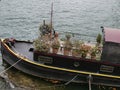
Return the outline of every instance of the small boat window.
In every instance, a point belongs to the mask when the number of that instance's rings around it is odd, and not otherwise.
[[[34,48],[30,48],[29,51],[32,52],[34,51]]]
[[[81,66],[80,65],[80,63],[78,62],[74,62],[74,66],[77,67]]]
[[[101,65],[100,70],[102,72],[107,72],[112,73],[114,69],[114,67],[112,66]]]

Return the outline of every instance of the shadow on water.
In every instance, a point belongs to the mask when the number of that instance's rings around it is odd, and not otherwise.
[[[47,80],[31,76],[32,75],[28,75],[22,72],[15,69],[16,68],[12,68],[5,73],[3,74],[8,77],[7,78],[6,80],[2,78],[0,78],[0,90],[89,90],[88,84],[79,84],[71,83],[66,86],[65,87],[64,82],[59,83],[55,84],[54,84]],[[120,88],[113,89],[113,87],[108,87],[97,85],[92,85],[92,90],[120,90]],[[7,66],[8,68],[8,65]]]

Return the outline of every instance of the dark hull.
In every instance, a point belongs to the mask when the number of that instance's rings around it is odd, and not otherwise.
[[[62,67],[58,66],[61,64],[56,65],[57,62],[53,62],[56,63],[52,65],[42,64],[35,62],[31,61],[28,59],[21,56],[16,53],[12,52],[12,51],[5,43],[1,42],[1,51],[3,60],[11,65],[12,65],[16,62],[20,60],[20,62],[19,62],[15,65],[13,66],[17,69],[23,72],[37,77],[50,79],[63,81],[67,82],[72,81],[70,82],[81,83],[88,83],[89,75],[93,76],[92,77],[91,80],[92,84],[97,84],[111,86],[115,86],[120,87],[120,71],[118,74],[118,72],[111,74],[113,73],[108,74],[110,73],[105,74],[107,73],[101,73],[101,74],[97,72],[97,69],[99,69],[100,65],[102,64],[91,62],[85,61],[83,64],[83,66],[77,69],[76,69],[72,67],[70,67],[66,65],[60,66]],[[95,67],[99,67],[96,69],[95,70],[94,68],[97,68]],[[55,60],[58,58],[56,57],[54,58],[56,58]],[[81,60],[78,62],[82,62]],[[50,55],[49,53],[48,57]],[[50,56],[53,57],[53,56],[54,55]],[[65,57],[60,57],[63,58],[64,58]],[[117,66],[116,66],[117,68],[119,67]],[[45,54],[40,54],[43,55]],[[58,59],[60,58],[59,56]],[[63,60],[65,59],[61,59]],[[84,71],[83,69],[84,67]],[[92,69],[93,67],[93,69],[93,71]]]

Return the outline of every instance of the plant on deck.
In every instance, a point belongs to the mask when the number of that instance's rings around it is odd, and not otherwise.
[[[72,42],[70,41],[71,35],[70,34],[66,34],[66,37],[65,35],[66,39],[64,43],[64,55],[69,55],[70,52],[72,48]]]
[[[48,41],[45,40],[47,40],[47,36],[42,36],[44,37],[39,37],[38,39],[34,40],[34,43],[35,51],[46,52],[48,53],[50,50],[50,45]]]
[[[81,49],[81,55],[82,53],[81,57],[83,58],[86,58],[87,55],[91,49],[91,46],[90,46],[83,44],[80,49]]]
[[[55,40],[53,41],[51,46],[52,46],[53,53],[57,53],[60,46],[60,42],[57,40]]]
[[[97,46],[99,46],[100,45],[102,41],[102,37],[101,34],[98,34],[97,39],[96,37]]]
[[[78,40],[74,40],[73,43],[72,55],[75,56],[80,57],[81,55],[81,50],[80,48],[82,45],[84,43]]]

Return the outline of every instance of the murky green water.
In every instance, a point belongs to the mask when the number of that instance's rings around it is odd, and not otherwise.
[[[82,39],[91,40],[95,40],[95,36],[99,33],[101,33],[100,25],[101,26],[119,28],[120,28],[120,1],[118,0],[1,0],[0,3],[0,38],[6,38],[11,37],[24,40],[32,40],[36,38],[38,34],[38,28],[40,24],[44,19],[49,22],[50,18],[50,12],[51,2],[55,3],[54,4],[54,12],[53,23],[55,30],[62,33],[67,32],[71,32],[85,34],[85,36],[83,39],[81,35],[77,36]],[[42,90],[88,90],[88,85],[75,85],[71,84],[66,87],[52,88],[46,86],[53,86],[53,85],[49,83],[42,80],[35,79],[32,77],[27,76],[18,72],[17,73],[13,71],[14,72],[9,73],[9,79],[11,75],[14,82],[19,81],[17,77],[20,76],[19,79],[21,79],[21,83],[18,83],[18,85],[23,84],[22,81],[23,81],[26,80],[25,83],[28,82],[26,79],[22,80],[22,77],[23,78],[27,78],[30,82],[32,88],[34,85],[34,89]],[[4,68],[2,65],[2,61],[0,61],[0,71],[4,70]],[[93,90],[104,90],[96,86]],[[1,86],[5,86],[4,82],[0,80]],[[40,89],[40,87],[45,87],[47,88],[42,88]],[[4,90],[4,87],[2,87],[3,89]],[[109,90],[108,87],[107,90]]]
[[[11,69],[8,71],[7,70],[7,75],[10,81],[14,87],[12,86],[11,90],[15,90],[13,89],[19,90],[17,89],[24,90],[29,90],[27,89],[32,90],[90,90],[87,88],[89,88],[88,84],[79,84],[71,83],[67,85],[65,85],[65,82],[61,82],[61,83],[54,84],[49,81],[48,81],[45,79],[38,78],[31,76],[28,75],[17,70],[13,68]],[[114,87],[107,87],[100,85],[94,86],[96,85],[92,85],[92,90],[113,90],[112,88]],[[11,84],[10,86],[7,82],[7,86],[10,90],[10,88]],[[117,90],[119,90],[118,88]],[[5,88],[5,85],[4,86]]]

